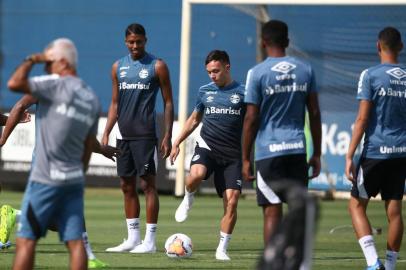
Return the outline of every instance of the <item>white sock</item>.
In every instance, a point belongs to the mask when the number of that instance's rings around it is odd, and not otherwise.
[[[367,266],[371,266],[375,264],[378,258],[377,252],[375,247],[375,243],[373,238],[372,235],[368,235],[361,237],[358,241],[361,247],[367,262]]]
[[[88,236],[87,232],[83,232],[82,234],[82,238],[86,251],[88,259],[88,260],[92,260],[96,258],[92,251],[91,245],[90,244],[88,240]]]
[[[398,256],[398,252],[387,250],[386,252],[385,269],[388,270],[395,270],[396,268],[396,264]]]
[[[189,207],[193,204],[194,199],[194,195],[196,191],[192,192],[189,192],[185,187],[185,193],[184,198],[185,198],[187,203]]]
[[[217,248],[217,250],[220,250],[227,251],[228,246],[229,242],[231,239],[231,234],[227,234],[221,231],[220,232],[220,239],[219,244]]]
[[[16,217],[16,224],[19,222],[21,214],[21,210],[19,210],[15,209]]]
[[[146,232],[144,240],[145,244],[146,243],[154,244],[155,246],[155,239],[157,227],[157,224],[153,224],[147,223],[146,226]]]
[[[135,244],[140,242],[140,233],[139,222],[139,218],[132,218],[130,219],[126,219],[128,235],[127,241],[128,241]]]

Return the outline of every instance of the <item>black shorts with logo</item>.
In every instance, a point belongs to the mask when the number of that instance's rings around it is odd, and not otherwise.
[[[257,203],[261,206],[286,202],[286,199],[283,193],[275,190],[277,186],[280,186],[280,181],[291,181],[302,186],[307,187],[308,183],[308,166],[305,154],[293,154],[291,155],[287,155],[279,156],[262,160],[256,161],[257,179]]]
[[[353,184],[351,195],[356,198],[361,198],[368,199],[375,196],[380,192],[382,200],[402,200],[405,188],[406,170],[406,158],[380,159],[374,159],[361,157],[357,168],[356,184]]]
[[[241,191],[242,179],[242,164],[241,159],[231,160],[224,160],[216,157],[212,154],[210,150],[196,146],[194,154],[191,161],[191,166],[195,164],[199,164],[203,165],[207,168],[207,172],[205,178],[207,180],[214,171],[214,181],[216,190],[219,197],[223,197],[223,194],[226,189],[232,189]]]
[[[117,159],[117,170],[118,176],[123,177],[140,176],[152,174],[152,175],[156,175],[157,165],[157,140],[155,139],[124,140],[117,139],[117,147],[122,151],[121,155]]]

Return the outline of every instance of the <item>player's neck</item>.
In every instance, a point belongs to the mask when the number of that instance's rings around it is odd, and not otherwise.
[[[381,51],[380,54],[381,63],[384,64],[398,64],[398,55],[393,53],[388,53],[384,51]]]
[[[278,46],[273,46],[271,47],[267,47],[267,49],[266,49],[268,57],[276,58],[280,57],[284,57],[286,56],[286,52],[285,48],[277,47]]]
[[[233,81],[234,80],[230,77],[228,78],[227,79],[224,84],[220,86],[221,85],[216,85],[220,88],[224,88],[230,85]]]

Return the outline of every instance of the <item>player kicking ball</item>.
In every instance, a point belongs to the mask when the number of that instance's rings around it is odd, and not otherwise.
[[[245,107],[243,102],[244,96],[244,87],[239,83],[233,80],[230,73],[230,62],[228,54],[224,51],[214,50],[208,54],[205,62],[207,71],[212,83],[200,87],[198,94],[194,111],[186,122],[183,129],[173,145],[169,160],[174,163],[179,153],[179,146],[198,126],[202,122],[202,127],[191,163],[190,172],[186,180],[185,195],[183,200],[176,211],[175,218],[177,222],[183,222],[187,219],[188,213],[192,206],[195,193],[200,183],[214,173],[214,180],[217,193],[223,200],[224,214],[221,221],[220,239],[215,256],[217,260],[231,260],[227,253],[227,249],[237,218],[237,207],[239,196],[241,192],[241,165],[241,133]]]

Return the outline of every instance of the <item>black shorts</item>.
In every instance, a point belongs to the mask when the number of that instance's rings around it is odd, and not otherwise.
[[[307,187],[308,183],[308,166],[305,154],[294,154],[292,155],[287,155],[256,161],[257,179],[257,203],[261,206],[273,204],[278,204],[287,201],[282,191],[274,191],[281,181],[291,181],[301,186]]]
[[[123,177],[139,176],[150,175],[156,175],[157,165],[157,141],[154,139],[126,140],[117,140],[117,147],[122,151],[121,155],[117,159],[117,172],[118,176]]]
[[[199,164],[204,165],[207,169],[206,175],[204,179],[208,179],[214,171],[214,181],[216,190],[219,197],[223,197],[223,194],[226,189],[232,189],[241,191],[242,179],[242,164],[241,159],[233,160],[225,160],[218,158],[214,157],[210,150],[196,146],[194,154],[191,161],[191,166],[195,164]]]
[[[351,195],[356,198],[361,198],[368,199],[375,196],[380,192],[382,200],[402,200],[405,188],[406,170],[406,158],[380,159],[373,159],[361,157],[357,170],[356,184],[353,184]]]

